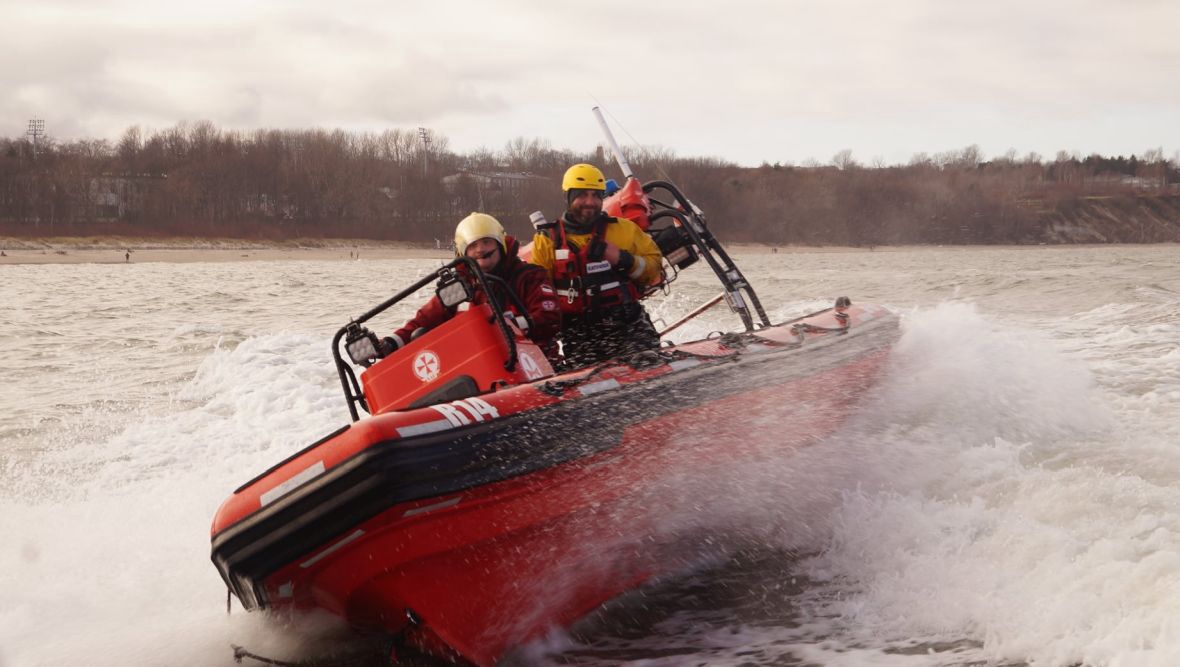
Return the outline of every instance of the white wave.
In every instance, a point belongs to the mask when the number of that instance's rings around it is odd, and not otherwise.
[[[990,323],[961,304],[912,313],[895,356],[895,368],[884,397],[867,418],[892,425],[880,434],[876,456],[863,462],[868,469],[891,471],[880,487],[848,492],[835,519],[831,546],[807,563],[806,574],[831,583],[810,594],[816,616],[834,618],[855,645],[885,647],[892,643],[976,640],[973,659],[1029,661],[1048,664],[1174,664],[1180,657],[1180,601],[1164,591],[1180,590],[1180,495],[1172,485],[1151,481],[1150,462],[1134,451],[1120,452],[1120,425],[1100,401],[1089,373],[1036,333]]]
[[[124,428],[109,438],[53,449],[25,468],[10,471],[23,495],[3,494],[0,527],[12,548],[0,550],[0,589],[6,590],[0,611],[0,662],[17,665],[66,664],[110,665],[149,664],[200,665],[231,664],[230,642],[282,648],[271,635],[294,642],[299,632],[286,632],[257,615],[224,616],[225,590],[209,560],[209,522],[219,503],[240,483],[346,421],[348,415],[329,363],[324,362],[327,341],[303,335],[283,333],[249,339],[232,349],[218,348],[202,362],[195,377],[176,391],[169,409],[157,414],[126,413]],[[46,482],[54,489],[49,495],[36,492]]]

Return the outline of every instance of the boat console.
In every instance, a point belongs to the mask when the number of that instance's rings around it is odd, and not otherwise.
[[[516,317],[493,297],[475,304],[473,286],[490,296],[489,283],[502,280],[482,272],[474,261],[462,256],[432,272],[398,294],[345,325],[335,335],[331,348],[353,421],[360,419],[359,407],[372,415],[453,401],[493,391],[500,387],[532,382],[555,372],[542,350],[524,334],[532,325],[527,315]],[[447,308],[456,308],[456,315],[431,331],[429,336],[416,337],[399,350],[385,345],[363,324],[436,280],[436,295]],[[353,368],[341,354],[342,346],[352,363],[364,367],[359,382]],[[522,303],[517,302],[517,312],[528,312]],[[465,266],[466,278],[456,269]],[[510,298],[517,299],[511,290],[505,290]]]
[[[468,308],[461,310],[451,319],[432,330],[430,336],[422,336],[369,367],[360,377],[369,411],[374,415],[396,410],[416,408],[486,393],[502,386],[522,384],[552,374],[553,370],[541,349],[513,324],[508,325],[514,339],[509,341],[495,323],[496,315],[488,304],[467,304]],[[505,367],[511,345],[515,345],[518,363],[510,370]]]

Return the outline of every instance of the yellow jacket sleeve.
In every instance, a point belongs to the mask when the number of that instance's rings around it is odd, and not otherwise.
[[[607,226],[606,240],[631,254],[636,259],[629,276],[632,281],[643,286],[654,284],[659,280],[662,260],[662,255],[658,247],[649,235],[628,219],[616,218],[617,222]]]
[[[555,260],[554,245],[552,239],[547,235],[543,233],[536,233],[533,238],[531,259],[529,259],[530,263],[540,266],[548,272],[551,279],[553,278],[553,272]]]

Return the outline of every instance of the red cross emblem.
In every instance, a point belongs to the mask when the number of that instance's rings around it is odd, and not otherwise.
[[[425,383],[433,380],[438,377],[440,370],[440,361],[436,354],[428,350],[424,350],[418,354],[413,363],[413,370],[416,376]]]

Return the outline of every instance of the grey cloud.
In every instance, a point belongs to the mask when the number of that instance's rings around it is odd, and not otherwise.
[[[0,24],[1,113],[10,119],[46,115],[55,131],[114,138],[128,125],[169,126],[180,120],[206,119],[231,128],[335,126],[358,129],[424,125],[462,136],[467,143],[497,146],[521,133],[584,149],[598,136],[585,110],[597,101],[616,111],[645,143],[661,143],[690,154],[735,155],[741,150],[785,153],[804,144],[821,161],[850,146],[857,156],[934,151],[993,141],[1000,151],[1031,136],[1059,137],[1062,117],[1077,121],[1072,136],[1123,134],[1127,109],[1145,109],[1135,117],[1175,119],[1180,90],[1171,80],[1180,51],[1170,33],[1180,21],[1180,5],[1166,2],[1107,3],[1102,1],[951,3],[935,0],[801,3],[736,0],[703,8],[669,0],[602,0],[590,8],[530,1],[415,3],[264,0],[243,4],[137,6],[131,2],[42,0],[35,15]],[[1149,126],[1166,142],[1169,129],[1157,121]],[[1061,146],[1015,146],[1048,154]]]

